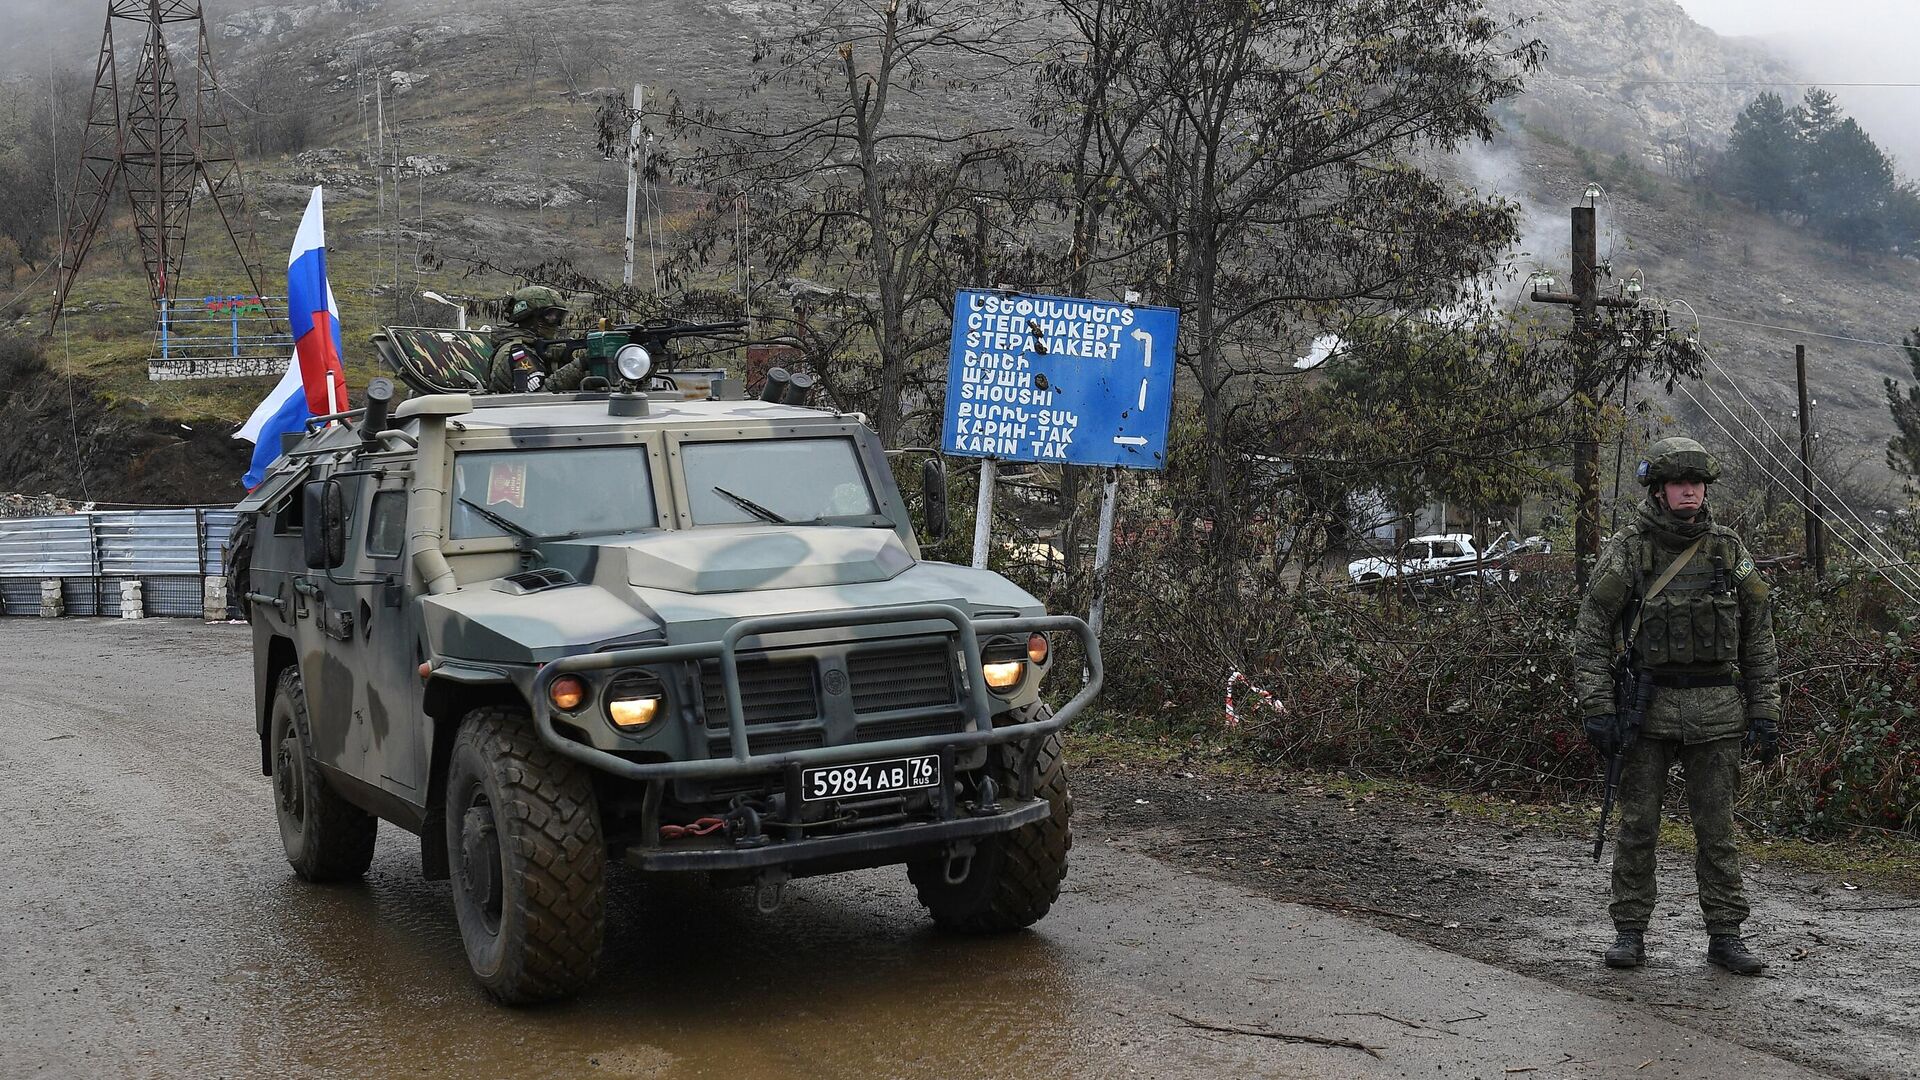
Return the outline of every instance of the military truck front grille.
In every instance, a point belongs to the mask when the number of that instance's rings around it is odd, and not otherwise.
[[[813,663],[805,660],[776,662],[757,658],[740,660],[739,669],[744,719],[750,725],[817,719],[819,711]],[[714,728],[726,728],[728,721],[727,700],[718,663],[710,662],[702,665],[702,685],[707,725]]]
[[[858,742],[869,742],[926,736],[955,734],[965,730],[965,717],[957,713],[949,717],[911,718],[864,723],[858,726]]]
[[[765,755],[819,747],[824,745],[824,733],[818,729],[788,732],[771,732],[749,733],[749,753],[756,755]],[[731,739],[724,737],[709,740],[710,757],[723,758],[731,756]]]
[[[942,641],[902,648],[856,652],[849,657],[848,663],[855,713],[868,713],[951,704],[956,701],[956,683],[951,648]]]

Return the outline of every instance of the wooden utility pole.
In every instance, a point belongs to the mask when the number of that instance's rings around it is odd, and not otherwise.
[[[1818,494],[1813,490],[1811,462],[1813,438],[1811,424],[1811,403],[1808,391],[1805,346],[1799,343],[1796,347],[1796,367],[1798,398],[1798,417],[1800,432],[1800,449],[1801,479],[1806,496],[1805,531],[1806,559],[1817,579],[1825,579],[1825,559],[1824,526]]]
[[[1638,306],[1637,298],[1598,295],[1599,266],[1595,207],[1588,205],[1571,208],[1572,263],[1569,294],[1532,290],[1531,301],[1573,307],[1575,325],[1570,339],[1574,352],[1574,403],[1579,412],[1578,432],[1573,445],[1573,473],[1577,496],[1575,533],[1576,583],[1583,593],[1600,547],[1598,441],[1600,381],[1598,309],[1604,308],[1630,309]]]

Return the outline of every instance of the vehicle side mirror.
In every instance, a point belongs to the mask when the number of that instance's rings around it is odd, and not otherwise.
[[[344,564],[346,548],[346,513],[344,491],[339,480],[327,479],[305,483],[302,491],[303,505],[302,533],[305,561],[309,569],[332,570]]]
[[[939,543],[945,540],[949,527],[948,496],[947,478],[943,462],[937,457],[930,457],[923,460],[922,469],[922,484],[924,500],[924,514],[929,542]]]

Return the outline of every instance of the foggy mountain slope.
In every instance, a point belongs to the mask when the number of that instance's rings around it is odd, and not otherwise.
[[[1592,150],[1612,153],[1623,149],[1653,157],[1688,139],[1711,145],[1723,144],[1737,114],[1766,83],[1791,100],[1798,97],[1795,66],[1757,42],[1722,37],[1693,20],[1674,0],[1625,0],[1601,5],[1582,0],[1489,0],[1489,9],[1532,20],[1525,30],[1548,45],[1548,59],[1515,107],[1532,125],[1555,131]]]
[[[352,354],[378,324],[444,318],[447,312],[417,299],[419,289],[490,296],[508,283],[496,275],[466,276],[475,261],[512,268],[563,254],[598,276],[618,278],[624,184],[621,169],[597,152],[591,94],[642,83],[698,102],[741,103],[753,79],[752,48],[788,7],[768,0],[553,0],[534,9],[513,0],[298,0],[274,4],[208,2],[213,44],[235,122],[282,107],[312,114],[308,146],[247,161],[264,265],[271,279],[311,185],[326,184],[334,279]],[[1589,178],[1613,188],[1602,208],[1603,250],[1612,221],[1617,271],[1644,268],[1653,293],[1689,299],[1704,313],[1886,341],[1920,319],[1920,269],[1903,260],[1862,261],[1738,209],[1703,210],[1666,181],[1612,182],[1536,131],[1563,134],[1608,160],[1622,148],[1654,173],[1679,138],[1719,142],[1753,89],[1710,84],[1793,77],[1790,67],[1749,43],[1724,41],[1695,24],[1670,0],[1629,0],[1603,7],[1563,0],[1493,0],[1493,9],[1527,13],[1552,52],[1477,173],[1530,206],[1529,251],[1564,277],[1566,212]],[[259,395],[261,384],[149,386],[137,370],[150,330],[135,301],[98,298],[138,294],[138,267],[96,252],[74,295],[121,314],[85,372],[160,414],[237,420]],[[1882,480],[1881,447],[1889,430],[1880,378],[1907,373],[1898,351],[1809,339],[1829,452],[1869,462],[1868,472]],[[65,70],[90,66],[106,4],[83,0],[0,0],[0,12],[29,28],[0,45],[0,75],[15,93],[45,95],[48,51]],[[1747,327],[1706,321],[1702,338],[1763,403],[1782,408],[1791,399],[1792,337]],[[380,187],[369,105],[359,96],[383,79],[388,129],[409,169],[399,215],[375,209]],[[982,100],[934,87],[920,107],[936,118],[1009,108],[1009,99]],[[216,270],[219,237],[197,232],[193,245]],[[799,110],[810,102],[774,90],[755,103]],[[664,195],[669,220],[698,194]]]
[[[1814,424],[1823,434],[1815,451],[1825,477],[1884,493],[1896,489],[1885,463],[1885,442],[1893,431],[1884,397],[1883,378],[1911,382],[1911,370],[1900,348],[1835,338],[1896,343],[1903,332],[1920,323],[1920,263],[1899,257],[1853,257],[1807,233],[1723,202],[1709,209],[1677,184],[1644,175],[1628,184],[1581,164],[1572,150],[1523,134],[1501,140],[1488,157],[1504,166],[1498,184],[1522,199],[1528,210],[1529,255],[1515,260],[1522,275],[1507,284],[1503,298],[1556,329],[1568,325],[1565,309],[1525,303],[1525,271],[1536,266],[1552,271],[1563,285],[1568,273],[1568,213],[1590,180],[1600,180],[1607,192],[1598,203],[1599,255],[1613,265],[1614,277],[1601,283],[1605,292],[1637,269],[1644,273],[1649,300],[1684,301],[1699,313],[1699,339],[1725,371],[1706,366],[1706,383],[1687,387],[1739,435],[1742,423],[1766,432],[1738,392],[1752,399],[1763,418],[1790,441],[1772,448],[1784,458],[1797,448],[1794,346],[1806,346]],[[1654,404],[1652,419],[1684,426],[1722,451],[1731,469],[1748,469],[1719,426],[1700,416],[1684,394],[1642,385],[1634,391]],[[1672,317],[1677,329],[1693,325],[1677,302]],[[1753,324],[1807,331],[1803,335]]]

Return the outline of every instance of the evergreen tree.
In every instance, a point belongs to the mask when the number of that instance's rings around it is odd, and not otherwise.
[[[1794,108],[1793,115],[1794,126],[1801,139],[1811,143],[1827,132],[1838,123],[1840,110],[1837,97],[1816,86],[1807,90],[1802,103]]]
[[[1735,121],[1724,162],[1722,188],[1729,194],[1745,200],[1767,213],[1779,214],[1798,208],[1797,178],[1801,164],[1800,141],[1795,121],[1778,94],[1767,91],[1757,96]]]
[[[1822,235],[1855,251],[1886,248],[1889,238],[1886,219],[1897,187],[1892,162],[1855,120],[1848,118],[1829,128],[1808,147],[1809,160],[1820,163],[1818,170],[1803,174],[1802,181],[1809,221]]]
[[[1905,387],[1891,377],[1884,380],[1885,393],[1896,431],[1888,442],[1888,464],[1891,470],[1903,477],[1909,496],[1920,494],[1916,489],[1916,481],[1920,481],[1920,326],[1902,337],[1902,345],[1914,377],[1914,385]]]

